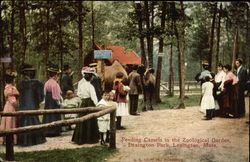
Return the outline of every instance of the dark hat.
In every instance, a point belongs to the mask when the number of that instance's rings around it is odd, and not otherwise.
[[[35,71],[35,69],[32,65],[28,64],[24,63],[26,64],[23,64],[21,68],[22,68],[22,72],[27,71]]]
[[[65,64],[63,68],[64,71],[70,69],[71,67],[67,64]]]
[[[50,62],[47,66],[47,68],[48,66],[47,71],[58,73],[62,72],[61,71],[58,66],[59,65],[56,65]]]

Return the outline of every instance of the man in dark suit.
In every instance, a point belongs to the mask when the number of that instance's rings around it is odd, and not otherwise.
[[[70,90],[74,92],[74,90],[72,78],[72,71],[70,66],[68,65],[64,65],[63,72],[61,80],[61,85],[62,95],[64,99],[66,95],[66,93],[69,89]]]
[[[142,94],[142,84],[140,75],[137,71],[138,69],[138,65],[133,65],[133,71],[129,74],[128,78],[130,90],[129,91],[130,108],[130,114],[133,115],[140,115],[138,114],[137,114],[138,102],[138,98],[139,94]]]
[[[246,89],[247,76],[247,72],[246,68],[242,66],[242,60],[238,58],[237,60],[236,58],[235,64],[237,68],[237,75],[239,87],[239,92],[238,90],[239,98],[239,104],[238,106],[239,116],[242,117],[245,115],[245,101],[244,92]]]

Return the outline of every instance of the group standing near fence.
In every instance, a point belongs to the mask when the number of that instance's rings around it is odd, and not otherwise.
[[[133,71],[129,74],[128,78],[124,77],[122,73],[117,73],[111,87],[107,84],[103,87],[101,87],[102,83],[94,68],[86,66],[81,69],[82,78],[78,83],[77,89],[74,89],[72,79],[72,71],[70,65],[64,65],[63,72],[61,79],[61,87],[59,84],[59,75],[61,71],[56,64],[49,63],[46,73],[47,73],[48,79],[44,84],[35,78],[36,74],[35,68],[29,64],[24,64],[21,70],[22,80],[15,84],[15,79],[17,75],[15,71],[8,70],[5,75],[5,82],[6,84],[4,92],[6,101],[3,112],[10,112],[30,110],[39,110],[42,102],[44,103],[44,109],[47,110],[62,108],[70,108],[74,109],[80,107],[87,107],[114,106],[117,108],[116,117],[116,129],[126,129],[122,125],[122,117],[130,115],[139,115],[137,110],[138,104],[138,96],[142,93],[143,89],[142,85],[145,83],[149,86],[154,86],[154,79],[152,69],[145,71],[146,76],[144,79],[138,72],[138,65],[133,65]],[[89,120],[76,124],[72,136],[72,141],[77,144],[96,143],[106,144],[109,140],[109,114],[97,118],[93,118]],[[8,130],[13,128],[29,126],[49,123],[70,118],[81,117],[88,114],[86,113],[81,113],[77,115],[45,114],[40,119],[38,115],[10,116],[2,116],[1,121],[0,130]],[[68,127],[56,126],[58,127],[48,128],[44,130],[40,130],[29,132],[20,133],[14,136],[14,144],[22,146],[30,146],[45,143],[47,137],[51,137],[60,136],[62,131],[70,130],[73,127]],[[149,104],[149,109],[152,109],[152,96],[148,94]],[[0,142],[3,144],[7,143],[5,137],[1,137]]]

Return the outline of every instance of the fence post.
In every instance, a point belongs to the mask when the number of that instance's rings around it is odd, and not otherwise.
[[[109,147],[112,149],[116,149],[116,125],[115,121],[116,115],[116,110],[110,113],[110,143]]]
[[[9,135],[6,135],[6,160],[9,161],[14,161],[14,148],[13,150],[14,142],[14,137],[13,136],[15,135],[11,134],[7,134]]]

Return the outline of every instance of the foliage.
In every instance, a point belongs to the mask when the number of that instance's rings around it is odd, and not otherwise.
[[[60,64],[60,55],[63,54],[63,64],[67,63],[72,65],[74,71],[79,71],[78,66],[74,63],[78,61],[78,39],[77,16],[76,1],[57,1],[52,3],[51,1],[28,1],[24,3],[15,0],[15,5],[12,9],[12,1],[1,1],[2,16],[2,31],[0,31],[3,36],[3,48],[1,52],[1,56],[10,56],[10,35],[13,34],[14,61],[19,61],[22,44],[20,28],[20,9],[24,6],[26,19],[26,30],[27,46],[25,62],[33,63],[38,70],[39,79],[45,80],[44,67],[45,69],[45,55],[47,49],[49,51],[48,61],[52,61],[57,64]],[[124,46],[127,50],[132,50],[139,54],[141,54],[139,40],[140,34],[146,37],[148,33],[154,37],[154,62],[157,63],[158,45],[158,38],[164,38],[164,50],[162,76],[164,81],[168,79],[168,69],[163,67],[168,67],[168,45],[173,41],[174,49],[173,60],[175,80],[178,79],[177,72],[177,58],[176,41],[170,37],[174,33],[171,29],[171,20],[178,20],[179,11],[178,4],[176,9],[171,8],[170,2],[167,2],[166,25],[164,32],[160,28],[161,2],[154,2],[154,27],[147,31],[144,26],[142,33],[138,33],[138,17],[135,11],[135,5],[133,1],[109,1],[105,2],[97,1],[82,1],[84,7],[83,20],[83,41],[84,55],[87,54],[92,46],[92,35],[91,2],[94,6],[95,42],[100,44]],[[208,53],[208,41],[210,33],[213,2],[184,2],[186,14],[186,33],[185,42],[187,43],[186,50],[186,56],[188,65],[196,65],[187,68],[188,80],[192,79],[195,74],[200,68],[195,68]],[[223,4],[221,21],[220,48],[219,56],[223,64],[231,63],[232,51],[234,37],[236,27],[239,28],[240,40],[240,48],[239,56],[249,63],[248,54],[249,48],[248,43],[250,39],[249,28],[249,3],[243,1],[239,2],[217,2]],[[11,15],[14,9],[14,32],[11,34]],[[144,3],[141,3],[143,24],[145,27]],[[45,39],[47,28],[49,31],[49,40]],[[49,21],[47,22],[46,17],[47,9],[49,9]],[[61,22],[61,29],[58,27]]]

